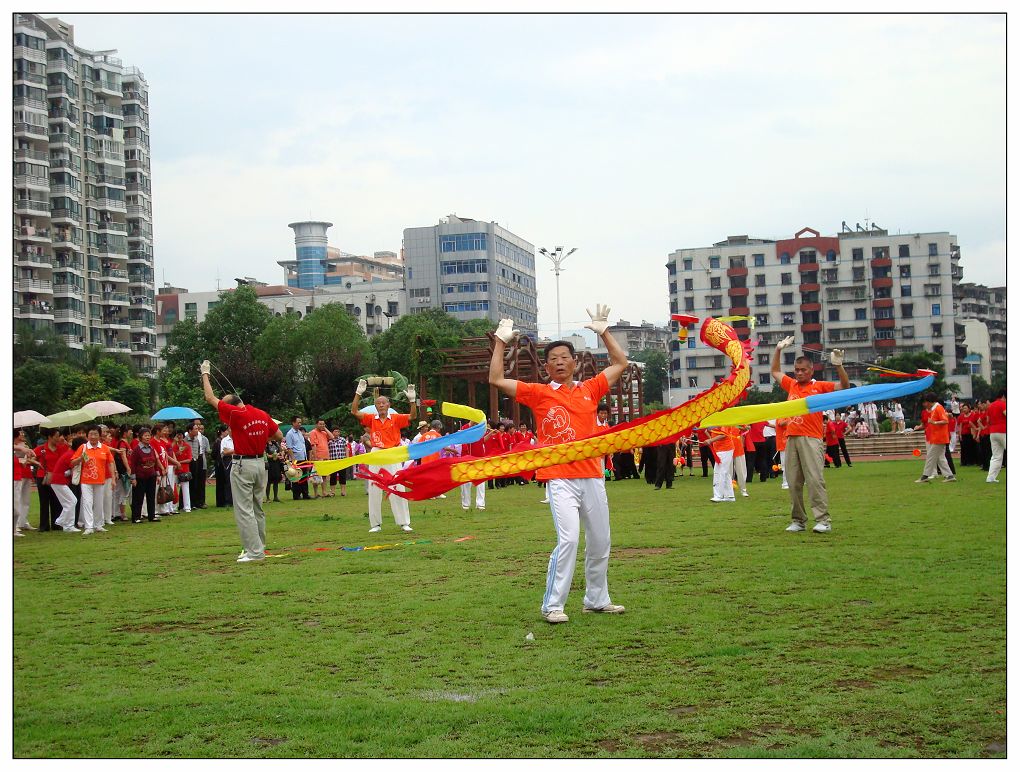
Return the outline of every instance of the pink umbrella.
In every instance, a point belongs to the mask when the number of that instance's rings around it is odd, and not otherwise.
[[[91,410],[97,416],[107,416],[132,412],[132,408],[116,401],[108,400],[103,400],[89,403],[83,406],[83,409]]]

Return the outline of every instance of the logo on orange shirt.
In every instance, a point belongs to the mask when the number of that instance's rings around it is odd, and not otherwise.
[[[568,412],[563,406],[555,406],[550,408],[542,424],[542,432],[548,443],[555,443],[575,440],[575,432],[570,423],[570,417]]]

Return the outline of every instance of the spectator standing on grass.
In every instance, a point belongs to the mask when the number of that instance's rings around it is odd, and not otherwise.
[[[192,458],[190,469],[192,476],[189,486],[189,492],[190,502],[193,509],[205,509],[205,503],[207,472],[207,455],[210,449],[208,440],[203,433],[204,427],[200,419],[195,419],[191,424],[185,438],[191,450]]]
[[[148,522],[159,522],[161,518],[157,513],[156,504],[156,489],[159,479],[165,472],[165,468],[157,448],[152,445],[152,433],[149,427],[142,426],[138,432],[138,444],[132,451],[130,457],[132,496],[131,523],[141,523],[143,502],[146,506]]]
[[[302,429],[301,416],[295,415],[292,419],[291,429],[286,433],[285,442],[293,461],[299,465],[308,459],[305,439]],[[292,494],[294,500],[309,500],[308,478],[304,475],[300,481],[292,483]]]
[[[745,440],[746,426],[740,426],[726,427],[732,441],[733,454],[731,488],[733,481],[737,483],[743,497],[749,497],[746,487],[746,475]]]
[[[975,453],[975,442],[972,434],[973,424],[976,414],[972,411],[970,403],[964,401],[961,405],[961,412],[957,422],[957,431],[959,436],[960,452],[960,466],[969,466],[974,465]]]
[[[924,468],[921,477],[914,481],[920,483],[930,482],[937,472],[943,474],[945,482],[952,482],[956,480],[946,460],[945,453],[949,440],[949,420],[946,409],[937,400],[934,394],[929,392],[922,397],[922,403],[925,410],[922,414],[922,422],[925,428],[925,436],[927,448]]]
[[[24,429],[14,429],[14,464],[13,487],[14,521],[13,533],[15,537],[22,536],[21,528],[36,530],[29,525],[28,519],[31,497],[31,489],[33,478],[33,466],[35,462],[35,453],[28,445]]]
[[[987,417],[991,455],[988,473],[986,477],[986,483],[998,483],[998,474],[1003,467],[1006,448],[1006,390],[1004,387],[989,405],[987,412]]]
[[[735,501],[732,482],[732,473],[734,438],[728,427],[716,427],[706,431],[706,436],[701,445],[701,453],[713,453],[713,494],[709,501],[714,503],[731,502]]]
[[[311,451],[308,459],[315,461],[322,461],[329,460],[329,443],[332,438],[332,434],[327,428],[325,419],[319,418],[313,430],[307,434],[307,438]],[[327,496],[326,481],[312,469],[312,474],[311,478],[314,498],[323,498]],[[320,482],[315,482],[316,477]]]
[[[461,484],[460,489],[461,503],[463,511],[469,511],[471,507],[471,491],[475,491],[475,508],[479,511],[484,511],[486,507],[486,482],[474,483],[469,481]],[[481,438],[473,443],[461,446],[461,454],[478,458],[487,456],[487,448],[486,439],[492,434],[492,429],[487,426],[485,432]],[[465,429],[469,426],[471,422],[465,422],[461,428]]]
[[[349,444],[347,439],[343,436],[339,427],[335,427],[332,431],[331,437],[328,443],[328,460],[342,460],[349,457]],[[335,488],[339,485],[342,497],[346,497],[346,486],[349,468],[345,468],[329,474],[329,497],[335,497]]]
[[[62,441],[57,446],[60,453],[51,455],[48,460],[49,483],[51,490],[61,507],[61,511],[54,523],[57,529],[67,532],[76,533],[81,531],[75,527],[76,512],[78,505],[78,500],[70,486],[71,478],[70,464],[72,459],[72,447]]]
[[[761,431],[764,441],[765,450],[763,455],[759,450],[760,466],[762,473],[761,481],[779,476],[772,468],[777,462],[776,431],[775,420],[764,421]]]
[[[191,512],[190,485],[192,474],[190,470],[192,458],[191,446],[185,441],[185,434],[183,430],[175,430],[173,439],[172,452],[179,464],[177,476],[179,483],[177,492],[180,498],[181,509],[185,512]]]
[[[267,480],[266,490],[264,500],[269,501],[270,487],[272,487],[273,493],[273,502],[280,502],[278,495],[278,487],[283,475],[283,456],[280,442],[274,439],[270,439],[266,446],[266,458]]]
[[[785,462],[786,450],[787,428],[790,420],[786,418],[774,420],[776,435],[776,442],[777,452],[779,459],[781,481],[781,490],[788,490],[789,487],[786,475],[786,466]]]
[[[568,617],[564,610],[574,572],[581,524],[585,527],[585,571],[586,589],[582,610],[589,612],[618,614],[626,610],[610,601],[607,573],[611,542],[608,502],[603,471],[598,459],[587,459],[537,470],[537,478],[547,482],[547,493],[558,540],[549,560],[546,588],[541,610],[544,618],[551,623],[567,622]],[[619,379],[627,365],[627,357],[608,329],[609,307],[598,305],[588,327],[604,342],[611,364],[589,381],[578,382],[573,379],[578,364],[573,346],[567,341],[554,341],[544,348],[544,362],[550,384],[528,383],[507,378],[504,371],[504,349],[517,335],[511,319],[501,319],[493,338],[488,382],[508,396],[531,409],[535,419],[537,438],[541,444],[552,444],[590,437],[596,430],[595,420],[598,403]]]
[[[761,459],[766,452],[763,433],[764,421],[760,421],[749,424],[744,438],[745,460],[747,472],[746,483],[752,482],[755,474],[759,473],[761,482],[768,478],[762,472],[763,465]]]
[[[990,404],[990,400],[981,400],[978,404],[978,416],[975,422],[978,447],[978,457],[980,460],[982,470],[986,472],[990,471],[991,449],[990,438],[989,419],[988,412]]]
[[[846,462],[847,467],[852,467],[851,461],[846,444],[845,437],[848,429],[848,425],[844,418],[843,414],[840,414],[835,421],[832,422],[838,449],[842,454]],[[833,458],[838,459],[838,455],[834,454]]]
[[[890,406],[891,427],[891,431],[897,433],[903,433],[905,430],[905,414],[901,403],[897,402],[893,402]]]
[[[840,460],[838,439],[834,421],[830,420],[826,414],[823,418],[823,441],[825,448],[826,459],[824,465],[827,469],[830,465],[830,460],[838,469],[841,465]]]
[[[790,417],[787,427],[785,474],[789,486],[791,501],[791,523],[786,530],[794,532],[805,531],[806,515],[802,490],[807,486],[809,503],[815,523],[814,532],[823,534],[832,530],[823,470],[824,453],[822,420],[818,413]],[[838,349],[831,350],[830,361],[835,367],[840,380],[838,384],[832,382],[815,380],[812,376],[814,368],[812,360],[803,355],[794,361],[794,378],[782,373],[780,365],[781,351],[794,343],[793,335],[777,343],[771,360],[771,375],[788,394],[789,401],[849,388],[851,383],[843,366],[843,351]]]
[[[72,467],[80,467],[81,503],[82,516],[84,523],[83,535],[89,535],[95,532],[105,532],[105,482],[116,475],[116,469],[110,449],[102,444],[100,430],[97,425],[90,425],[86,431],[87,442],[79,447],[72,458]]]
[[[69,452],[69,448],[58,428],[50,428],[42,431],[45,442],[33,450],[43,475],[37,482],[40,504],[39,531],[51,531],[62,512],[64,502],[59,500],[52,488],[53,478],[53,469],[63,454]]]
[[[236,394],[225,394],[222,400],[215,396],[209,380],[210,364],[207,359],[201,366],[203,390],[206,401],[217,410],[220,417],[229,427],[232,454],[230,478],[234,514],[243,548],[237,563],[264,561],[266,539],[265,516],[262,506],[266,485],[265,451],[269,439],[282,439],[282,433],[271,417],[259,408],[244,403]]]

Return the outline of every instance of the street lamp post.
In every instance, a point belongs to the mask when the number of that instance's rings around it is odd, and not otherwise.
[[[564,247],[558,245],[552,252],[543,247],[538,251],[552,261],[556,280],[556,298],[557,320],[557,337],[562,340],[562,332],[560,312],[560,300],[559,279],[562,268],[562,264],[568,256],[576,251],[576,248],[571,248],[568,252],[564,253]]]

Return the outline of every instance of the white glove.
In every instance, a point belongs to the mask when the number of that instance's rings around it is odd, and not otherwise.
[[[209,375],[211,371],[211,364],[209,360],[204,360],[200,365],[200,373],[203,375]]]
[[[776,350],[782,350],[792,345],[793,345],[795,339],[794,336],[789,336],[779,341],[776,345]]]
[[[405,392],[405,393],[410,403],[414,403],[416,400],[416,390],[414,384],[409,384]]]
[[[364,379],[359,379],[356,389],[356,394],[360,396],[364,394],[367,389],[368,385],[367,381]]]
[[[590,309],[586,309],[592,321],[584,326],[597,334],[595,335],[602,335],[609,326],[608,320],[610,309],[607,305],[596,304],[596,309],[594,314]]]
[[[833,349],[830,354],[830,363],[835,366],[841,366],[843,363],[844,354],[844,350],[838,349]]]
[[[508,345],[519,335],[519,331],[513,329],[514,323],[512,319],[504,318],[500,321],[494,335]]]

